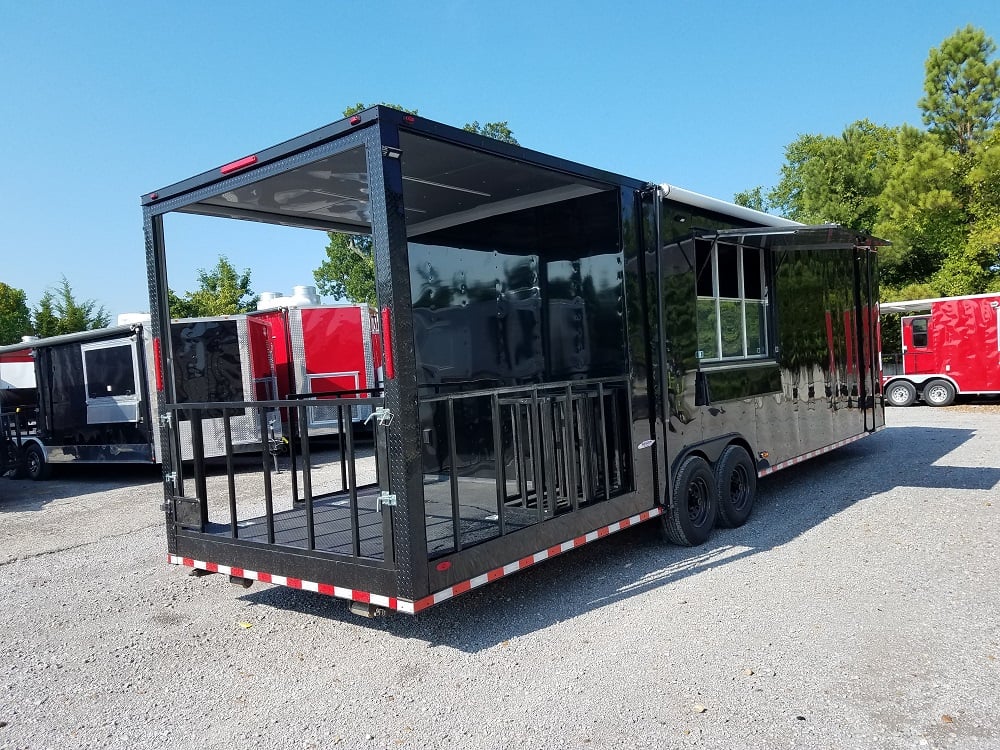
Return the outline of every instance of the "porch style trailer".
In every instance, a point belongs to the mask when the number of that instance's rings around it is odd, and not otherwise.
[[[901,346],[900,361],[884,364],[883,383],[887,402],[894,406],[910,406],[920,398],[930,406],[948,406],[960,395],[1000,395],[1000,292],[973,295],[880,303],[880,313],[905,313],[899,323]]]
[[[885,424],[878,369],[876,239],[836,226],[809,227],[677,189],[612,174],[382,107],[374,108],[142,197],[154,333],[164,351],[160,409],[194,423],[221,407],[215,402],[179,404],[173,388],[171,342],[158,333],[167,325],[168,254],[163,217],[178,212],[373,236],[384,389],[343,402],[373,408],[374,446],[364,450],[347,434],[335,463],[316,462],[304,410],[321,402],[307,399],[238,404],[245,409],[288,408],[302,415],[281,475],[262,468],[255,486],[203,475],[196,455],[191,477],[171,453],[164,456],[168,561],[201,571],[227,574],[234,583],[270,582],[342,597],[364,612],[381,608],[411,613],[637,523],[661,517],[670,540],[692,546],[706,541],[716,523],[738,526],[751,514],[758,477],[863,437]],[[163,419],[163,445],[174,446],[178,420]]]
[[[156,427],[162,389],[157,382],[157,348],[144,315],[123,316],[122,325],[70,334],[29,340],[0,348],[0,405],[9,415],[7,427],[18,450],[10,459],[18,473],[33,479],[45,479],[52,464],[79,463],[156,463],[163,454],[160,430]],[[267,340],[265,324],[239,315],[177,320],[171,322],[172,353],[176,359],[174,392],[180,401],[255,401],[274,397],[273,375],[266,352]],[[257,414],[230,409],[227,427],[219,416],[203,420],[201,456],[218,457],[232,450],[256,449],[281,435],[280,426],[260,426]],[[186,461],[193,457],[192,437],[185,423],[180,430],[180,457]],[[227,429],[231,435],[228,444],[222,438]],[[265,415],[273,423],[276,419],[274,411]]]

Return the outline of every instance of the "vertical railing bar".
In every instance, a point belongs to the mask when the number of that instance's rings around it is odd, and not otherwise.
[[[615,460],[615,473],[616,481],[615,486],[620,489],[624,486],[624,477],[623,473],[624,469],[623,453],[621,437],[621,423],[620,392],[613,388],[611,392],[612,402],[612,407],[613,429],[612,431]]]
[[[265,517],[268,543],[273,544],[275,540],[272,487],[271,482],[271,458],[267,443],[267,416],[263,408],[257,407],[259,412],[259,420],[263,474],[263,480],[265,500]]]
[[[544,520],[543,509],[545,492],[542,466],[541,431],[541,411],[539,405],[538,388],[531,388],[531,421],[533,469],[534,473],[533,482],[536,498],[536,509],[539,522]]]
[[[506,533],[505,522],[506,483],[504,453],[502,443],[501,414],[498,394],[494,393],[491,396],[491,406],[493,425],[493,432],[495,463],[496,491],[498,524],[499,533],[502,537]]]
[[[556,442],[555,437],[557,433],[555,397],[544,397],[540,402],[540,432],[542,443],[544,485],[546,498],[545,513],[546,518],[554,516],[558,507],[559,497],[558,483],[559,475],[558,460],[556,454]]]
[[[567,490],[573,512],[579,510],[579,501],[577,489],[576,462],[575,433],[574,406],[573,394],[571,385],[567,385],[564,427],[565,460],[567,483]]]
[[[454,548],[456,552],[461,550],[460,519],[460,507],[458,495],[457,462],[456,437],[454,409],[454,396],[449,396],[446,401],[446,411],[449,448],[450,478],[449,482],[451,498]]]
[[[205,474],[205,464],[202,413],[198,411],[191,414],[191,430],[195,492],[199,505],[199,521],[202,532],[208,523],[208,511],[207,482]]]
[[[605,404],[605,393],[603,383],[599,382],[598,387],[599,412],[600,416],[600,439],[602,458],[602,464],[605,494],[604,499],[609,501],[610,497],[610,479],[609,474],[610,468],[609,463],[607,439],[607,426]]]
[[[295,445],[297,416],[293,416],[294,412],[291,408],[287,408],[286,412],[288,416],[288,437],[287,435],[291,480],[291,494],[293,502],[300,502],[298,487],[298,470],[297,453]],[[280,425],[281,409],[277,409],[277,413]]]
[[[315,537],[314,514],[311,474],[311,454],[309,441],[307,433],[302,439],[303,492],[305,504],[307,535],[307,547],[310,551],[315,549]],[[295,408],[297,424],[305,424],[306,406],[300,405]],[[295,437],[293,433],[291,443],[295,443]],[[295,465],[293,461],[293,473],[295,470]]]
[[[224,440],[224,448],[226,464],[227,484],[230,516],[231,538],[238,538],[238,522],[235,481],[235,474],[233,460],[231,413],[230,409],[224,408],[222,413]]]
[[[583,395],[580,401],[579,431],[580,435],[580,458],[579,462],[581,491],[584,504],[589,504],[593,502],[594,496],[593,481],[591,459],[593,452],[593,397],[589,391]]]
[[[512,428],[515,440],[515,455],[518,489],[520,496],[520,507],[527,509],[528,493],[525,460],[525,439],[524,428],[526,423],[522,416],[522,406],[516,398],[511,405]]]
[[[338,433],[338,442],[340,457],[341,481],[341,488],[343,492],[348,489],[346,466],[345,447],[345,435],[346,429],[344,423],[344,410],[342,404],[338,403],[336,407],[337,411]]]
[[[352,554],[356,557],[360,557],[360,527],[355,462],[353,425],[347,425],[345,429],[346,446],[342,445],[342,456],[345,457],[348,482],[349,502],[351,518],[352,540]],[[345,411],[342,405],[338,417],[343,418]]]

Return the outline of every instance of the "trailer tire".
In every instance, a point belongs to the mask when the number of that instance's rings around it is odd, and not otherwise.
[[[891,406],[900,407],[904,407],[912,405],[916,400],[917,394],[916,389],[913,384],[908,381],[903,380],[899,380],[891,383],[886,390],[886,399]]]
[[[925,402],[932,406],[941,407],[951,405],[954,401],[956,394],[955,388],[949,381],[942,379],[934,379],[927,383],[923,391],[923,398]]]
[[[753,462],[745,449],[738,445],[729,445],[721,455],[715,467],[715,477],[718,494],[718,517],[719,525],[732,528],[736,528],[743,525],[752,513],[755,500],[757,474]]]
[[[691,456],[682,463],[675,477],[673,488],[673,501],[668,507],[664,519],[664,526],[668,539],[673,543],[684,546],[698,546],[708,540],[715,525],[718,514],[718,492],[715,477],[710,466],[706,460],[698,456]]]
[[[29,443],[24,450],[24,461],[25,473],[28,478],[35,481],[43,480],[49,477],[50,467],[47,461],[44,449],[36,443]]]

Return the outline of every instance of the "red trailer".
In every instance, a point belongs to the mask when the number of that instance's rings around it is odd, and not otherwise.
[[[895,406],[909,406],[919,398],[931,406],[946,406],[951,404],[957,395],[1000,394],[1000,292],[974,295],[885,303],[880,304],[881,313],[920,313],[901,317],[901,362],[885,364],[883,378],[884,390],[888,403]]]
[[[279,398],[288,398],[306,394],[326,394],[353,398],[366,395],[378,387],[381,359],[378,317],[367,304],[334,304],[284,307],[251,313],[251,317],[266,322],[269,329]],[[337,406],[312,406],[307,410],[310,434],[315,435],[339,431]],[[356,423],[364,422],[371,414],[371,407],[355,405],[351,407],[351,422]]]

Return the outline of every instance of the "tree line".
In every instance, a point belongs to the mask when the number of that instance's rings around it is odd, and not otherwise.
[[[762,185],[738,194],[734,200],[743,205],[780,214],[807,224],[836,223],[890,240],[892,245],[880,251],[881,300],[889,301],[1000,291],[1000,61],[992,59],[997,47],[982,29],[966,25],[930,51],[925,63],[924,94],[918,101],[924,127],[878,125],[865,118],[849,124],[839,136],[804,134],[787,146],[779,183],[767,191]]]

